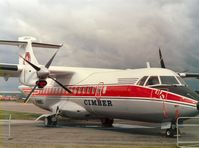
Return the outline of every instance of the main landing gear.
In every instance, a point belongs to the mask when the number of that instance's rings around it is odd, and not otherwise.
[[[168,137],[173,137],[177,135],[177,127],[176,122],[163,122],[161,125],[161,129],[165,131],[165,136]],[[179,132],[180,134],[180,131]]]
[[[57,121],[60,111],[60,110],[59,106],[57,106],[55,114],[50,114],[52,115],[43,116],[45,117],[44,120],[44,126],[47,127],[55,127],[57,125]]]
[[[44,126],[47,127],[55,127],[57,124],[57,119],[56,115],[52,115],[54,116],[48,116],[44,118]]]
[[[168,137],[175,137],[173,136],[177,134],[177,129],[167,129],[165,134],[167,138]]]
[[[177,129],[176,124],[172,124],[170,128],[168,129],[166,129],[165,136],[168,137],[175,137],[173,136],[177,135]]]
[[[113,127],[113,125],[114,119],[106,118],[105,118],[101,119],[102,128],[103,127]]]

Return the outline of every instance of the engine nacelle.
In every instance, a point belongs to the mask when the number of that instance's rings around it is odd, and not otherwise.
[[[58,106],[59,110],[59,112],[61,116],[63,116],[71,118],[80,119],[84,119],[90,117],[90,113],[83,107],[79,105],[74,102],[70,101],[62,101],[52,106],[51,110],[52,112],[56,112]]]

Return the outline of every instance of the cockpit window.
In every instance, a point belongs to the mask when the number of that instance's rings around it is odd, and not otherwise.
[[[148,80],[146,84],[147,85],[155,85],[160,84],[159,81],[158,77],[156,76],[151,76]]]
[[[145,76],[143,77],[138,81],[137,85],[143,86],[145,82],[148,77],[149,76]]]
[[[152,88],[158,88],[156,89],[164,90],[180,95],[186,97],[191,98],[195,100],[198,100],[199,102],[199,98],[198,94],[189,88],[184,86],[171,86],[173,85],[169,86],[163,86],[159,85],[161,86],[155,86]]]
[[[160,76],[161,83],[164,84],[179,84],[179,83],[175,77],[173,76]]]
[[[180,82],[181,84],[187,86],[186,82],[180,77],[177,77],[177,78]]]

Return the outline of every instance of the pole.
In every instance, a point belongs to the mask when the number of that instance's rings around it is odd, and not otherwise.
[[[8,139],[12,138],[11,137],[11,126],[10,128],[11,120],[11,114],[9,115],[8,128]]]

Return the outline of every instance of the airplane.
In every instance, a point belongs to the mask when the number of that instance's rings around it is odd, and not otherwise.
[[[50,114],[44,114],[37,118],[37,120],[44,119],[44,125],[50,127],[56,126],[58,116],[77,119],[100,119],[103,127],[112,127],[114,119],[123,119],[147,122],[160,123],[161,125],[161,129],[165,130],[165,135],[168,137],[173,137],[176,132],[176,121],[178,117],[184,116],[189,117],[198,115],[199,111],[199,96],[192,90],[188,86],[182,78],[189,77],[199,77],[199,73],[178,73],[166,68],[162,56],[161,49],[159,52],[161,68],[153,68],[148,64],[147,68],[133,69],[110,69],[88,68],[74,67],[52,66],[51,65],[57,53],[62,46],[62,44],[53,44],[36,42],[34,37],[25,36],[23,37],[19,37],[17,41],[7,40],[0,40],[0,44],[6,45],[17,46],[19,47],[19,63],[17,64],[0,63],[0,76],[8,80],[9,77],[19,77],[20,85],[19,90],[27,96],[24,102],[26,103],[31,99],[36,106],[51,112]],[[33,51],[33,47],[57,49],[46,65],[40,65],[37,60]]]

